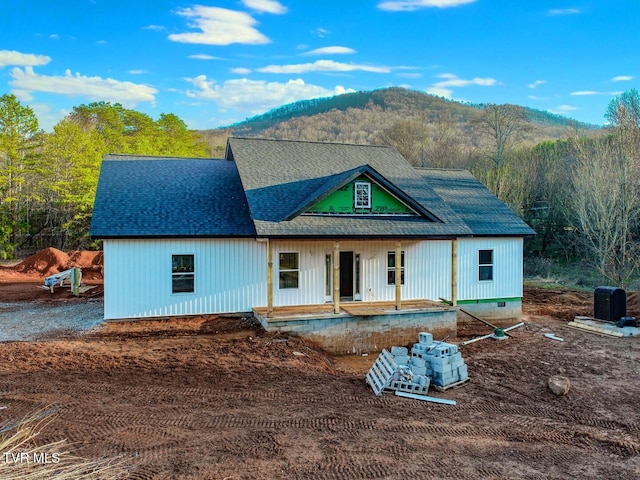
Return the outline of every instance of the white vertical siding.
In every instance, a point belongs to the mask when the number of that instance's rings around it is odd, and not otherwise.
[[[458,300],[472,300],[522,297],[523,267],[523,238],[470,238],[458,240]],[[478,276],[478,250],[493,250],[493,281],[479,281]]]
[[[266,244],[246,239],[158,239],[152,240],[104,240],[105,272],[105,319],[251,311],[252,306],[266,305]],[[172,258],[173,254],[193,254],[195,262],[195,293],[172,294]]]
[[[157,240],[104,240],[105,270],[105,318],[109,319],[250,311],[252,307],[265,307],[267,300],[267,243],[244,239],[163,239]],[[325,255],[333,253],[334,241],[272,240],[274,267],[274,306],[320,304],[325,302]],[[451,298],[451,241],[401,241],[405,257],[405,284],[401,289],[403,300]],[[362,301],[394,301],[396,287],[387,284],[387,252],[395,250],[395,241],[364,241],[340,241],[340,250],[353,252],[360,255],[360,291]],[[171,294],[171,256],[175,254],[193,254],[195,259],[195,293]],[[278,256],[279,252],[299,252],[299,287],[295,289],[279,289]],[[460,264],[458,278],[462,285],[464,248],[458,245]],[[459,298],[484,298],[464,296]]]
[[[325,255],[333,253],[334,241],[276,241],[272,240],[274,259],[274,306],[293,305],[318,304],[325,302]],[[401,242],[405,257],[405,284],[402,288],[402,299],[425,299],[451,298],[451,241],[412,241]],[[365,301],[391,301],[395,299],[395,287],[387,284],[387,251],[395,251],[395,241],[361,241],[339,241],[340,251],[350,251],[360,255],[361,299]],[[279,252],[299,252],[299,287],[295,289],[280,289],[278,283],[278,256]]]

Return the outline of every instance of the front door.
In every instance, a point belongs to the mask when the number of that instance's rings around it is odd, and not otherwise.
[[[354,255],[352,251],[340,251],[340,299],[353,300],[354,294]]]

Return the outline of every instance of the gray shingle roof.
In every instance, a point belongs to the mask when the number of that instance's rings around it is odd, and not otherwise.
[[[461,170],[415,169],[393,148],[386,147],[258,139],[229,138],[226,159],[187,159],[122,155],[104,156],[99,180],[90,232],[96,238],[173,237],[249,237],[370,238],[409,237],[420,238],[476,236],[531,235],[536,233],[469,172]],[[384,186],[422,215],[391,217],[300,215],[313,203],[363,172]]]
[[[246,138],[229,138],[226,157],[236,162],[258,236],[279,237],[395,237],[399,236],[420,237],[446,237],[471,235],[471,230],[463,221],[424,180],[420,174],[393,148],[384,146],[369,146]],[[375,171],[441,221],[433,221],[424,217],[397,218],[365,216],[361,217],[340,217],[301,215],[289,220],[285,219],[303,204],[324,185],[331,185],[331,177],[344,175],[346,171],[370,165]]]
[[[415,169],[436,192],[462,219],[476,236],[487,236],[510,235],[519,236],[534,235],[535,233],[526,223],[507,206],[494,195],[478,180],[470,173],[464,170],[442,169]]]
[[[91,236],[99,238],[162,237],[254,237],[255,232],[235,164],[221,159],[185,159],[123,155],[108,155],[103,158],[90,231]]]

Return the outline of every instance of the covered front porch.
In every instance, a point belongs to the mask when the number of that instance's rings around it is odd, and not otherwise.
[[[408,345],[416,342],[419,332],[426,331],[431,332],[436,340],[448,336],[456,336],[456,308],[429,300],[404,300],[400,306],[394,301],[362,302],[341,302],[336,312],[336,305],[330,303],[314,305],[281,306],[277,307],[257,307],[252,311],[267,332],[278,332],[299,335],[309,339],[333,354],[358,354],[376,352],[394,345]]]

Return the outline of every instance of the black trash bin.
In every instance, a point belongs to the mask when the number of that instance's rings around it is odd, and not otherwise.
[[[600,286],[595,289],[594,294],[594,318],[601,320],[617,323],[621,317],[626,317],[627,303],[625,290],[616,287],[604,286]]]

